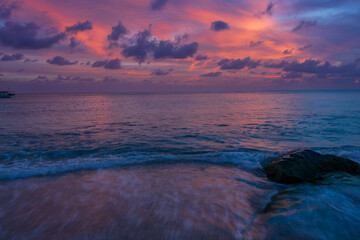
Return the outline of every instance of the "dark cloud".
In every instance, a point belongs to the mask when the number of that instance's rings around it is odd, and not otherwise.
[[[298,50],[302,51],[312,47],[312,44],[308,44],[304,46],[299,48]]]
[[[150,75],[157,76],[162,76],[167,75],[173,70],[171,69],[165,70],[159,69],[157,69],[153,71]]]
[[[283,71],[288,72],[300,73],[315,74],[319,77],[337,76],[338,77],[355,77],[355,78],[360,76],[360,65],[356,62],[348,64],[339,65],[332,65],[327,61],[323,64],[318,60],[308,59],[301,63],[294,61],[289,63],[284,66]]]
[[[292,53],[293,51],[293,49],[287,49],[283,51],[283,54],[288,55]]]
[[[302,21],[296,26],[292,29],[292,32],[296,32],[304,28],[306,28],[310,27],[315,26],[317,25],[317,21],[303,21],[305,20]]]
[[[90,30],[94,29],[93,28],[92,22],[88,21],[82,22],[78,22],[75,24],[69,27],[66,27],[66,32],[68,33],[75,34],[79,32]]]
[[[168,2],[170,0],[152,0],[150,6],[152,10],[159,10],[163,9]]]
[[[208,73],[200,75],[200,77],[218,77],[222,75],[222,72],[211,72],[209,73]]]
[[[24,59],[24,55],[20,53],[15,53],[17,54],[12,54],[10,55],[6,54],[2,56],[1,61],[15,61]]]
[[[25,58],[24,63],[30,63],[28,62],[33,63],[39,61],[36,59]]]
[[[85,82],[90,83],[88,82],[93,82],[96,80],[93,78],[88,77],[72,76],[67,76],[65,77],[61,75],[59,75],[54,79],[53,80],[53,81],[58,83],[61,82],[68,82],[72,81],[77,82]]]
[[[223,59],[217,63],[221,70],[240,70],[246,67],[248,67],[248,69],[252,69],[255,68],[260,65],[261,60],[255,61],[253,60],[249,57],[242,59]]]
[[[38,76],[33,80],[47,80],[48,82],[49,78],[48,80],[47,76],[44,75],[40,75]]]
[[[121,22],[120,20],[117,25],[112,27],[112,30],[111,34],[108,35],[107,38],[110,41],[117,41],[119,40],[121,36],[125,35],[128,31]]]
[[[184,59],[188,57],[192,57],[197,51],[198,47],[198,43],[194,42],[189,44],[180,45],[183,38],[176,38],[175,41],[165,40],[167,41],[155,39],[147,29],[132,36],[131,38],[127,39],[127,43],[123,44],[122,47],[123,48],[122,53],[125,57],[133,57],[138,63],[143,63],[148,56],[152,54],[154,59],[170,58],[175,59]]]
[[[219,31],[226,30],[230,28],[228,24],[226,22],[222,21],[215,21],[211,23],[211,27],[210,27],[212,31]]]
[[[267,68],[282,68],[287,64],[289,63],[285,61],[283,61],[278,63],[269,62],[264,64],[264,67]]]
[[[271,0],[271,2],[269,2],[265,10],[259,12],[258,14],[259,16],[263,15],[267,15],[272,16],[273,12],[273,9],[275,5],[275,2],[274,4]]]
[[[153,52],[157,45],[156,39],[152,38],[151,34],[148,30],[144,30],[144,31],[138,33],[133,36],[129,39],[128,43],[124,44],[123,47],[122,54],[126,57],[133,57],[137,62],[142,63],[144,62],[148,54],[149,53]]]
[[[301,63],[294,61],[285,65],[283,69],[284,71],[288,72],[292,72],[311,73],[318,73],[321,68],[324,70],[326,69],[324,68],[328,68],[328,63],[327,61],[327,66],[320,66],[320,61],[318,60],[308,59]]]
[[[48,63],[50,64],[62,66],[67,65],[72,65],[77,64],[77,61],[73,62],[69,61],[70,60],[63,58],[65,57],[58,56],[56,56],[52,59],[48,59],[47,62]]]
[[[282,73],[281,78],[286,79],[293,79],[300,78],[302,77],[302,73],[296,72],[287,72],[283,74]]]
[[[256,41],[258,42],[251,41],[250,43],[250,47],[253,47],[258,46],[264,43],[264,41]]]
[[[69,47],[73,49],[74,48],[81,44],[81,41],[79,41],[75,38],[73,36],[70,40],[70,42]]]
[[[39,32],[40,28],[39,26],[32,22],[23,24],[7,21],[4,26],[0,27],[0,42],[5,46],[12,47],[16,49],[36,49],[49,48],[58,43],[66,37],[65,33],[59,33],[52,36],[38,37]]]
[[[0,1],[0,19],[7,19],[11,17],[12,11],[18,9],[20,5],[21,4],[17,1],[13,2],[4,1]]]
[[[93,68],[102,67],[106,69],[116,70],[117,69],[121,69],[121,60],[118,58],[114,58],[116,59],[109,60],[105,60],[95,61],[92,65]]]
[[[206,55],[202,55],[200,54],[196,56],[195,59],[197,61],[201,61],[209,59],[208,58],[208,56]]]
[[[169,40],[165,41],[161,40],[154,50],[153,55],[155,59],[167,58],[180,59],[185,59],[188,57],[192,57],[197,51],[199,43],[195,42],[189,44],[185,44],[181,46]]]

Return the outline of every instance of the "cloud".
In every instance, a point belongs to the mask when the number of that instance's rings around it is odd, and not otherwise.
[[[122,53],[125,57],[133,57],[138,63],[143,63],[149,55],[152,55],[154,59],[170,58],[175,59],[185,59],[194,55],[197,51],[198,47],[198,43],[194,42],[189,44],[180,45],[183,38],[176,38],[175,41],[165,40],[159,40],[151,35],[150,31],[144,30],[132,36],[131,38],[127,39],[127,43],[123,44],[122,47],[123,48]]]
[[[17,54],[12,54],[10,55],[6,54],[2,56],[1,61],[15,61],[24,59],[24,55],[19,53],[15,53]]]
[[[292,53],[293,51],[293,49],[287,49],[283,51],[283,54],[288,55]]]
[[[250,43],[250,47],[255,47],[260,45],[264,43],[264,41],[256,41],[258,42],[251,41]]]
[[[73,36],[70,40],[70,42],[69,47],[73,49],[74,48],[81,44],[81,41],[79,41],[75,38]]]
[[[302,77],[302,73],[296,72],[287,72],[283,74],[282,73],[281,78],[286,79],[293,79],[300,78]]]
[[[121,36],[122,36],[129,32],[128,31],[121,22],[120,20],[117,25],[112,27],[112,31],[111,34],[108,35],[107,38],[110,41],[117,41],[119,40]]]
[[[25,58],[24,61],[24,63],[30,63],[28,62],[33,63],[39,61],[36,59]]]
[[[12,47],[16,49],[36,49],[49,48],[58,43],[66,37],[65,33],[59,33],[52,36],[38,37],[38,35],[40,28],[39,26],[32,22],[23,24],[7,21],[4,26],[0,27],[0,43],[5,46]]]
[[[263,15],[267,15],[272,16],[273,12],[273,9],[275,5],[275,3],[274,3],[271,1],[270,1],[267,6],[265,10],[259,12],[258,14],[259,16]]]
[[[50,80],[46,77],[48,76],[42,75],[37,76],[34,80],[36,81],[37,80],[44,81],[48,81]]]
[[[52,80],[52,82],[60,83],[65,82],[72,82],[70,81],[77,82],[83,82],[90,83],[88,82],[93,82],[96,80],[93,78],[88,77],[72,76],[67,76],[65,77],[61,75],[58,75],[57,77]],[[46,77],[45,77],[46,79],[48,78]]]
[[[136,61],[140,63],[144,62],[147,57],[148,53],[151,53],[156,47],[157,46],[156,39],[152,38],[151,34],[147,29],[143,31],[136,34],[130,38],[128,43],[124,44],[123,47],[122,54],[126,57],[133,57]]]
[[[67,33],[76,34],[79,32],[87,31],[88,30],[92,30],[93,28],[92,22],[88,21],[82,22],[78,22],[75,24],[69,27],[66,27],[66,31]]]
[[[298,50],[302,51],[312,47],[312,44],[308,44],[304,46],[299,48]]]
[[[317,21],[303,21],[305,20],[302,21],[296,26],[292,29],[292,32],[296,32],[304,28],[308,28],[314,26],[318,25],[317,24]]]
[[[222,21],[218,20],[220,21],[215,21],[211,23],[211,25],[210,29],[213,31],[219,31],[226,30],[230,28],[228,24],[226,22]]]
[[[283,71],[287,72],[302,73],[312,74],[316,74],[320,77],[334,76],[341,77],[360,77],[360,66],[356,61],[352,63],[348,64],[338,65],[340,66],[330,64],[327,60],[323,65],[319,60],[308,59],[301,63],[297,62],[299,61],[294,61],[285,65]]]
[[[20,5],[21,4],[17,1],[9,3],[8,1],[1,1],[0,6],[0,19],[7,19],[11,17],[12,11],[18,9]]]
[[[249,57],[242,59],[223,59],[217,63],[221,70],[240,70],[246,67],[248,67],[248,69],[252,69],[255,68],[260,65],[261,60],[255,61],[253,60]]]
[[[68,60],[63,57],[59,56],[55,56],[53,59],[49,59],[48,58],[47,63],[55,65],[63,66],[68,65],[72,65],[77,64],[77,61],[73,62],[72,62]]]
[[[200,75],[200,77],[218,77],[222,75],[222,72],[211,72],[209,73],[208,73]]]
[[[194,42],[189,44],[185,44],[181,46],[169,40],[165,41],[161,40],[154,50],[153,55],[155,59],[167,58],[180,59],[185,59],[188,57],[192,57],[197,51],[198,47],[198,43]]]
[[[269,64],[269,62],[264,64],[264,67],[267,68],[282,68],[287,64],[289,63],[285,61],[281,61],[283,62],[276,63],[270,62]]]
[[[163,9],[168,2],[170,0],[152,0],[150,6],[152,10],[159,10]]]
[[[171,69],[165,70],[159,69],[157,69],[153,71],[150,75],[157,76],[162,76],[167,75],[173,70]]]
[[[116,59],[109,60],[105,60],[95,61],[92,65],[91,67],[95,68],[100,67],[104,67],[105,69],[109,69],[114,70],[121,69],[121,60],[118,58],[114,58]]]
[[[201,61],[209,59],[208,58],[208,56],[206,55],[202,55],[200,54],[196,56],[195,59],[197,61]]]

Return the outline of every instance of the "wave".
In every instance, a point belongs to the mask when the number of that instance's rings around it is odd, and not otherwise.
[[[151,164],[163,164],[186,163],[192,164],[201,163],[228,165],[233,165],[248,170],[252,170],[261,167],[263,161],[274,156],[273,153],[251,149],[242,149],[237,151],[190,154],[180,154],[158,153],[149,152],[145,153],[141,152],[131,152],[120,154],[92,154],[85,156],[62,159],[46,159],[38,153],[38,159],[30,158],[18,159],[20,153],[15,153],[17,160],[2,160],[0,164],[0,180],[9,180],[39,176],[44,176],[62,174],[75,171],[105,169],[123,166],[127,166]],[[73,153],[68,153],[68,156],[73,156]]]
[[[274,152],[243,148],[232,151],[187,153],[178,154],[170,153],[172,151],[166,151],[160,152],[156,151],[117,153],[111,153],[93,154],[92,151],[79,153],[79,151],[67,152],[37,153],[32,156],[26,153],[20,152],[9,154],[0,161],[0,180],[10,180],[41,176],[48,176],[62,174],[77,171],[93,170],[114,168],[124,166],[164,164],[174,164],[178,163],[195,164],[202,164],[232,165],[243,170],[250,171],[256,171],[260,169],[267,163],[285,152]],[[333,154],[351,159],[360,163],[360,147],[348,146],[333,148],[310,148],[323,154]]]

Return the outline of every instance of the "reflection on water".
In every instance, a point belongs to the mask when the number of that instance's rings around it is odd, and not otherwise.
[[[323,182],[293,186],[286,186],[275,184],[265,179],[261,169],[263,164],[286,151],[307,147],[325,154],[329,153],[345,157],[360,162],[360,91],[300,92],[217,94],[142,94],[132,95],[110,94],[18,95],[14,98],[1,100],[0,108],[0,239],[275,239],[357,239],[360,234],[358,177],[344,176],[327,178]]]
[[[107,170],[72,174],[64,176],[51,178],[36,178],[7,183],[0,185],[0,211],[0,239],[6,239],[80,239],[104,239],[237,239],[248,236],[253,220],[265,206],[266,202],[274,192],[274,187],[265,179],[232,167],[209,165],[190,165],[176,164],[164,166],[158,165],[133,167],[125,169]]]

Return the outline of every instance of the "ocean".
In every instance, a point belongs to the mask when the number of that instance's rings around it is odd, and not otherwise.
[[[102,93],[80,94],[19,94],[10,99],[0,99],[0,239],[275,239],[358,239],[360,235],[360,178],[344,174],[336,175],[324,182],[290,185],[274,183],[267,179],[262,167],[273,159],[291,150],[306,148],[325,154],[332,154],[360,162],[360,91],[291,91],[242,93],[156,94],[118,94]]]

